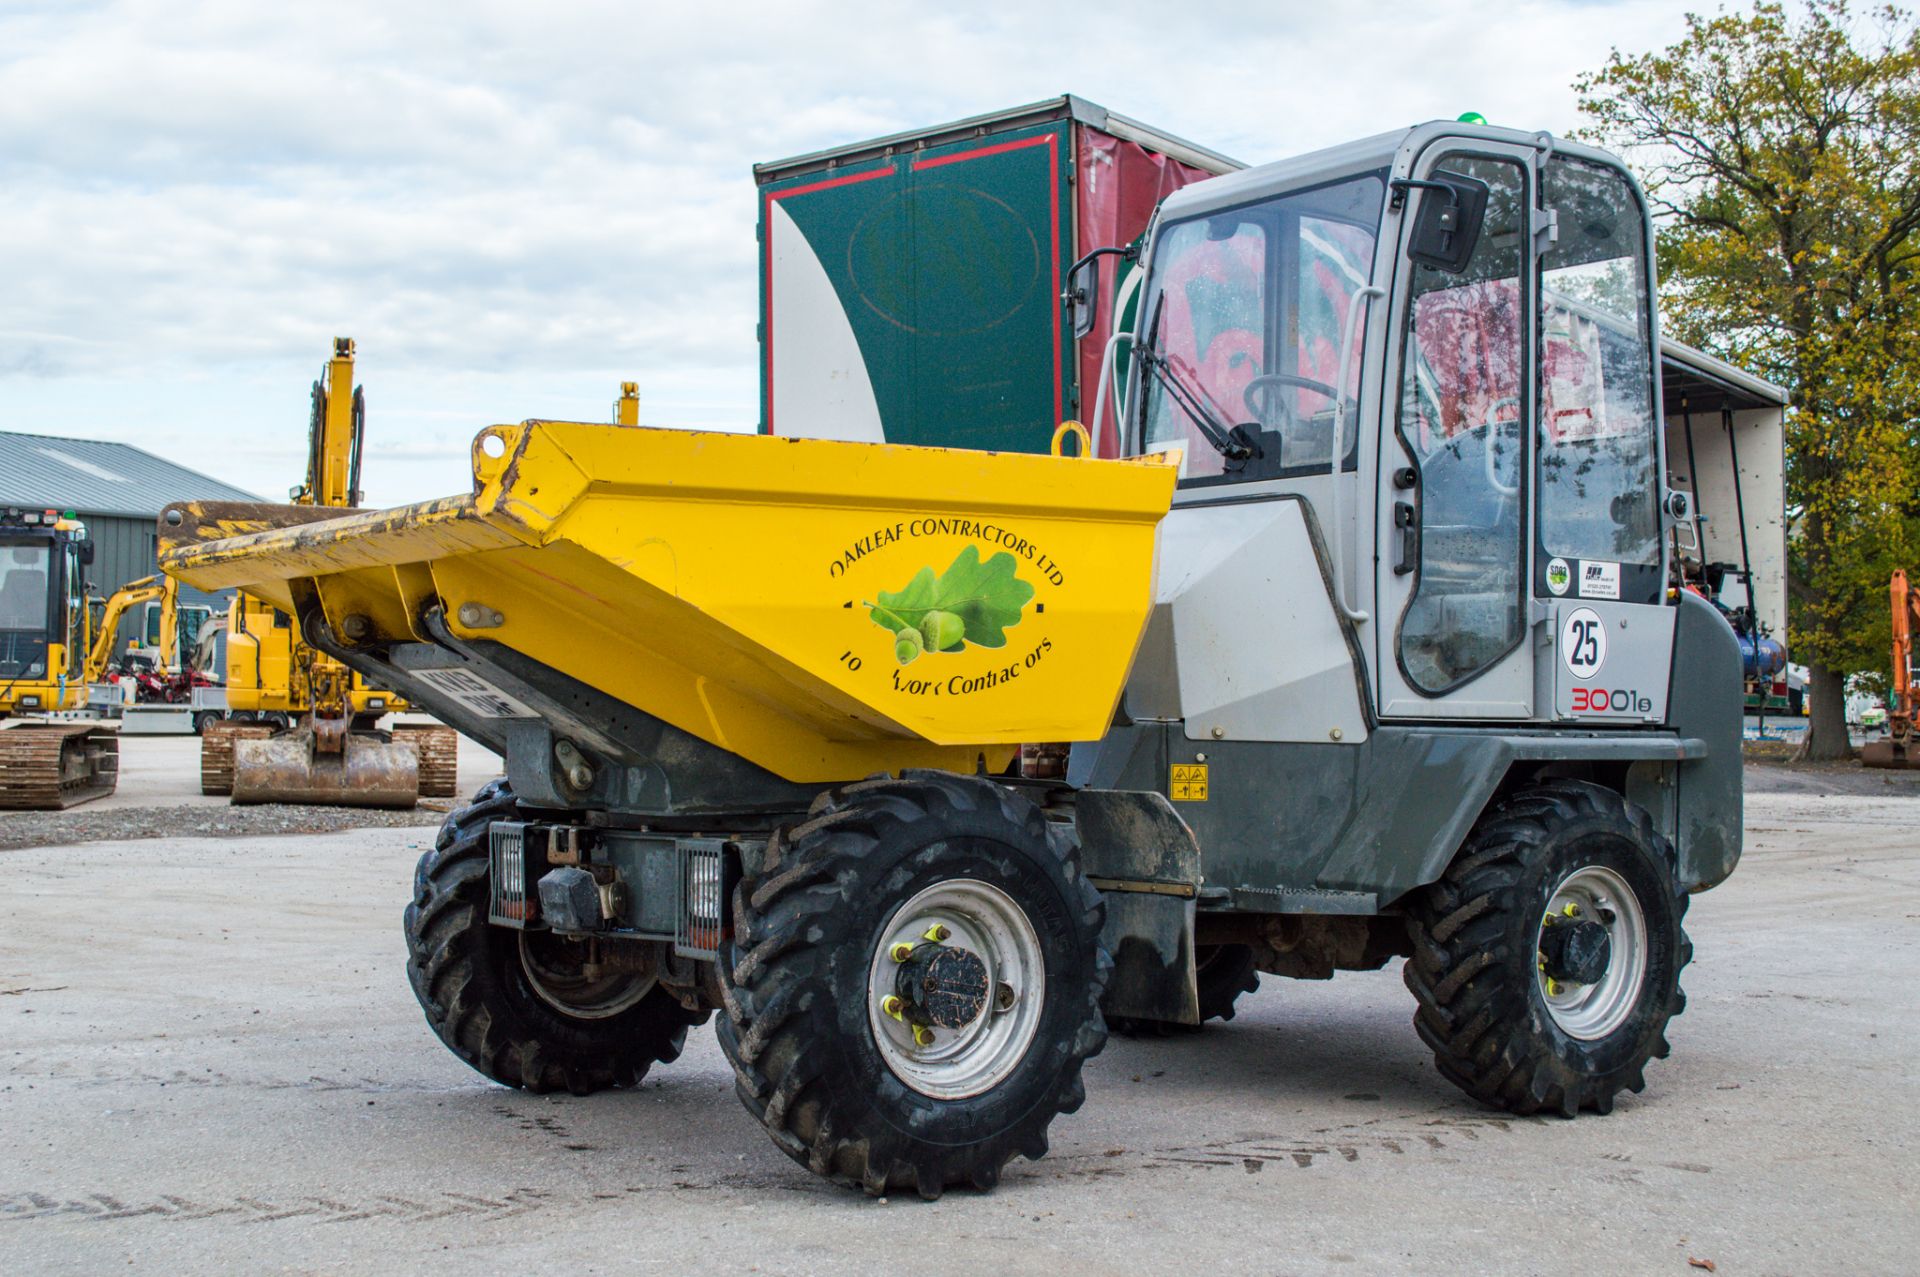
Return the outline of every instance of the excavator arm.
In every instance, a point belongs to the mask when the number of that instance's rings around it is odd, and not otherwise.
[[[119,622],[130,609],[163,597],[173,598],[178,585],[171,579],[151,576],[120,587],[107,601],[98,631],[93,635],[84,668],[84,681],[90,685],[101,681],[114,654]],[[167,627],[163,625],[163,660],[165,660]]]
[[[1917,713],[1913,640],[1915,630],[1920,628],[1920,592],[1911,590],[1906,571],[1895,569],[1890,580],[1892,678],[1888,698],[1887,738],[1864,745],[1860,758],[1867,767],[1920,769],[1920,751],[1914,748],[1913,735]]]

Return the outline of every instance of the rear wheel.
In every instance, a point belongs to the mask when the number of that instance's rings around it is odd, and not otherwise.
[[[1107,1039],[1098,1003],[1111,963],[1099,945],[1102,899],[1080,874],[1068,840],[1057,837],[1033,804],[988,780],[925,771],[830,790],[815,803],[807,822],[777,835],[760,878],[741,884],[734,897],[734,938],[719,960],[726,1013],[719,1023],[719,1041],[736,1070],[740,1097],[786,1153],[819,1174],[860,1185],[873,1195],[908,1187],[931,1199],[953,1184],[991,1188],[1012,1156],[1044,1156],[1049,1123],[1084,1102],[1081,1067]]]
[[[473,804],[452,814],[416,870],[414,899],[405,911],[409,980],[434,1032],[455,1055],[494,1081],[536,1092],[564,1089],[578,1095],[637,1083],[655,1062],[672,1062],[682,1051],[687,1028],[706,1017],[686,1010],[657,985],[651,949],[635,944],[606,944],[490,925],[488,825],[521,812],[503,780],[482,788]]]
[[[1517,1113],[1610,1111],[1620,1090],[1642,1091],[1646,1063],[1670,1053],[1665,1029],[1685,1005],[1678,978],[1692,951],[1681,924],[1688,899],[1677,888],[1673,851],[1644,810],[1601,786],[1557,780],[1519,793],[1485,816],[1444,876],[1410,903],[1409,926],[1415,954],[1405,966],[1405,980],[1419,1002],[1415,1027],[1434,1052],[1439,1071],[1474,1097]]]

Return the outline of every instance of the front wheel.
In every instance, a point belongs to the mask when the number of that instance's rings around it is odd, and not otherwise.
[[[1439,1071],[1476,1098],[1519,1114],[1609,1112],[1620,1090],[1642,1091],[1646,1063],[1670,1053],[1665,1029],[1685,1005],[1678,978],[1692,951],[1682,924],[1688,898],[1678,889],[1673,850],[1644,810],[1601,786],[1562,779],[1522,791],[1486,814],[1443,877],[1411,900],[1408,915],[1414,953],[1405,966],[1405,980],[1418,1002],[1415,1027],[1434,1053]]]
[[[1069,845],[1028,801],[987,779],[913,771],[830,791],[817,801],[806,822],[775,837],[763,874],[735,891],[733,940],[720,958],[725,1015],[719,1022],[719,1041],[736,1071],[740,1096],[783,1151],[818,1174],[856,1184],[875,1194],[908,1187],[931,1199],[955,1184],[990,1189],[1013,1155],[1044,1156],[1050,1122],[1083,1102],[1081,1067],[1107,1039],[1098,1004],[1111,964],[1098,942],[1105,906],[1080,873]]]

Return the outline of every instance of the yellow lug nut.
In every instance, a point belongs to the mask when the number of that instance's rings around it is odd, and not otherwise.
[[[935,1036],[930,1028],[916,1024],[913,1028],[913,1034],[916,1045],[923,1047],[932,1046]]]
[[[1549,996],[1558,996],[1560,990],[1558,982],[1552,977],[1546,978],[1546,991]]]
[[[897,1020],[903,1020],[904,1003],[897,995],[888,995],[883,1000],[881,1006],[883,1013]]]
[[[904,963],[911,956],[914,946],[910,943],[902,942],[894,945],[890,951],[890,956],[895,963]]]
[[[948,939],[951,933],[947,927],[941,924],[934,924],[925,934],[923,938],[929,942],[938,943],[943,942]]]

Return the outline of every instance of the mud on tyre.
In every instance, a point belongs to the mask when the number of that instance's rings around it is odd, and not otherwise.
[[[874,1195],[908,1187],[931,1199],[955,1184],[991,1188],[1012,1156],[1044,1156],[1049,1123],[1084,1102],[1081,1067],[1107,1040],[1098,1004],[1112,962],[1098,943],[1104,909],[1099,893],[1080,875],[1072,848],[1027,800],[986,779],[913,771],[831,790],[816,800],[806,822],[775,835],[763,873],[734,892],[734,939],[719,957],[725,1013],[718,1022],[720,1043],[736,1071],[738,1094],[783,1151],[818,1174],[859,1185]]]
[[[504,780],[483,787],[472,804],[451,814],[416,870],[414,898],[405,911],[409,980],[434,1032],[457,1057],[496,1082],[536,1092],[563,1090],[578,1094],[637,1084],[654,1063],[674,1061],[683,1048],[687,1028],[706,1018],[688,1011],[655,984],[650,973],[606,962],[603,970],[587,967],[585,944],[537,931],[518,931],[489,924],[488,826],[493,820],[524,818]]]
[[[1414,954],[1405,965],[1405,981],[1419,1003],[1414,1022],[1442,1074],[1481,1101],[1521,1114],[1609,1112],[1620,1090],[1642,1091],[1646,1063],[1668,1055],[1667,1023],[1685,1008],[1678,976],[1693,952],[1682,925],[1688,898],[1677,889],[1674,851],[1644,810],[1601,786],[1563,779],[1520,791],[1486,814],[1443,877],[1414,898],[1408,913]]]

